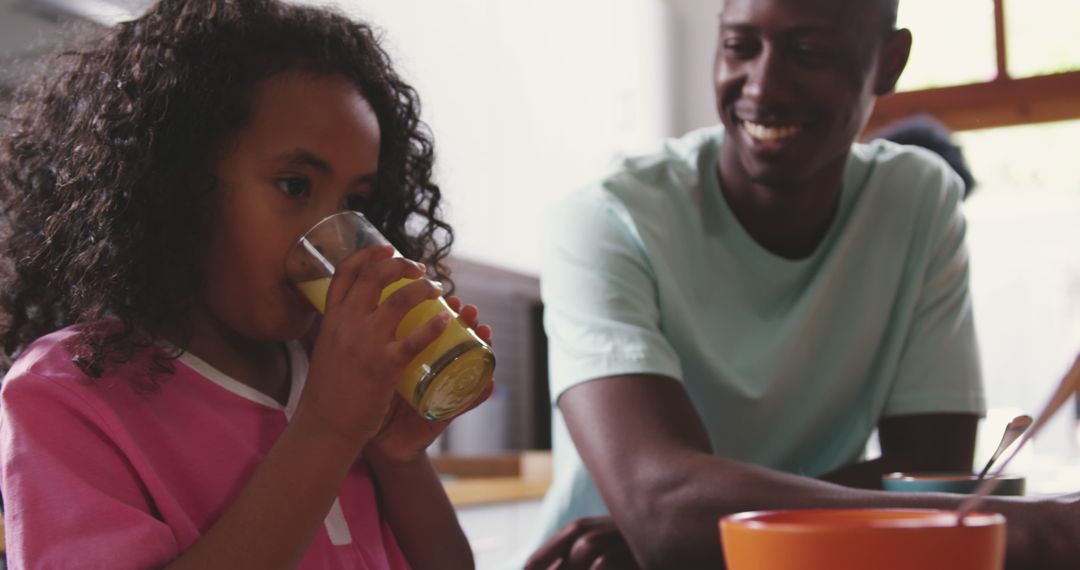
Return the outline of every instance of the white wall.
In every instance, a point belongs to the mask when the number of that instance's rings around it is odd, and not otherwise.
[[[710,62],[717,0],[313,0],[297,0],[306,3],[335,5],[351,16],[368,19],[385,31],[385,42],[403,75],[417,88],[436,141],[437,178],[445,190],[448,218],[457,234],[456,255],[533,274],[537,271],[542,214],[556,198],[597,178],[617,155],[647,150],[664,138],[712,121]],[[54,31],[48,23],[9,11],[15,0],[0,0],[4,8],[0,52],[22,50],[39,35],[39,28]],[[143,5],[150,0],[71,0],[70,5],[79,8]],[[686,76],[694,77],[691,89],[684,88]]]
[[[436,141],[437,175],[447,197],[449,219],[457,235],[456,255],[529,273],[536,273],[542,214],[557,197],[596,178],[617,154],[642,151],[674,133],[669,38],[672,27],[670,6],[660,0],[550,0],[538,3],[510,0],[342,0],[338,5],[350,15],[367,19],[384,30],[386,44],[400,71],[417,89]]]
[[[680,130],[674,124],[682,106],[673,99],[676,72],[672,6],[663,0],[407,0],[299,0],[305,3],[336,5],[351,16],[368,19],[385,31],[385,42],[403,75],[418,89],[424,108],[423,116],[436,134],[437,178],[445,190],[448,218],[457,233],[456,255],[535,274],[543,213],[557,197],[598,177],[616,155],[642,151]],[[55,39],[56,25],[13,8],[19,0],[0,0],[0,65],[30,56],[35,42],[46,47]],[[136,13],[151,0],[29,0],[40,6],[61,4],[76,12],[129,9]]]
[[[713,77],[714,61],[721,0],[667,0],[673,11],[675,32],[672,45],[674,56],[672,63],[676,73],[673,88],[676,111],[675,131],[680,133],[717,123]]]

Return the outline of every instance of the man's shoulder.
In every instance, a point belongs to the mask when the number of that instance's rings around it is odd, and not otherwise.
[[[948,206],[954,207],[962,201],[964,188],[962,180],[943,158],[931,151],[917,146],[899,144],[881,139],[852,146],[851,163],[863,166],[868,173],[865,192],[877,198],[887,200],[894,205],[907,204],[918,209],[936,209]]]
[[[905,145],[880,139],[854,145],[852,151],[853,160],[872,164],[875,183],[881,185],[910,187],[914,181],[935,189],[948,190],[952,186],[958,186],[961,182],[959,177],[942,157],[930,150],[912,145]]]
[[[702,185],[702,162],[709,162],[705,153],[714,153],[723,132],[722,126],[694,130],[680,137],[668,139],[652,151],[619,157],[608,170],[591,183],[570,194],[564,201],[571,203],[575,207],[603,205],[609,207],[613,204],[630,211],[646,213],[663,204],[674,204],[689,198]]]
[[[718,125],[694,130],[679,137],[666,139],[659,147],[650,152],[624,157],[617,161],[615,167],[604,180],[608,184],[616,185],[633,181],[642,184],[660,187],[671,187],[690,186],[698,182],[702,163],[703,153],[714,152],[723,134],[723,127]]]

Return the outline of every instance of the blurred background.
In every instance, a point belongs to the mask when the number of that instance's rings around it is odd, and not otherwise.
[[[460,294],[480,306],[497,331],[499,388],[492,401],[454,424],[438,447],[443,452],[478,454],[548,446],[545,350],[536,276],[543,212],[560,196],[596,178],[620,155],[647,151],[665,138],[714,123],[711,69],[720,0],[342,0],[335,5],[349,15],[370,20],[384,31],[385,43],[405,77],[418,89],[437,144],[438,174],[458,238],[454,261]],[[991,452],[1004,425],[1016,412],[1036,413],[1080,347],[1080,166],[1076,156],[1080,133],[1080,4],[1071,0],[901,0],[900,23],[915,33],[914,52],[897,94],[881,100],[868,133],[915,114],[928,114],[954,132],[953,142],[962,148],[977,185],[965,204],[973,262],[973,292],[991,411],[980,437],[979,460]],[[149,4],[141,0],[0,0],[0,113],[22,80],[24,70],[64,43],[69,23],[104,26],[136,16]],[[1036,490],[1080,489],[1078,433],[1075,409],[1059,417],[1021,460]]]

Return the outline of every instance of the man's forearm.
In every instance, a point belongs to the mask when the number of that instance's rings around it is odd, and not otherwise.
[[[722,560],[717,522],[724,515],[753,510],[817,508],[915,508],[956,509],[966,496],[937,493],[924,494],[887,492],[852,488],[713,457],[704,457],[689,465],[678,479],[657,480],[654,488],[639,488],[640,506],[627,508],[624,500],[621,507],[612,504],[612,513],[639,561],[647,568],[715,568]],[[1007,569],[1052,568],[1071,568],[1080,552],[1068,530],[1060,524],[1061,517],[1080,510],[1080,498],[1062,498],[1051,510],[1046,500],[990,497],[979,510],[986,512],[999,512],[1007,518]]]
[[[605,497],[618,524],[639,561],[647,568],[715,568],[722,560],[717,524],[721,516],[745,511],[777,509],[869,506],[880,493],[855,489],[703,454],[688,461],[685,455],[678,460],[679,469],[669,469],[672,460],[659,460],[652,469],[644,468],[626,481],[627,485],[618,496]]]

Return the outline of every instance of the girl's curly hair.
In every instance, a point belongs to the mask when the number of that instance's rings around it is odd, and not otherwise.
[[[443,261],[453,240],[452,230],[440,217],[441,190],[432,182],[433,146],[415,91],[398,76],[372,27],[325,10],[284,4],[274,0],[163,0],[142,17],[110,29],[84,48],[59,54],[39,80],[17,95],[6,138],[0,146],[0,207],[4,215],[0,299],[6,315],[2,324],[3,370],[35,338],[67,325],[113,317],[121,324],[103,333],[84,332],[82,349],[74,359],[89,376],[96,377],[110,364],[130,362],[136,353],[171,331],[190,331],[187,316],[202,283],[201,262],[216,158],[232,134],[247,124],[255,83],[275,74],[293,70],[344,76],[354,83],[376,113],[382,134],[375,195],[364,211],[406,257],[424,262],[440,280],[449,278]],[[167,362],[157,362],[162,371],[171,369]]]

